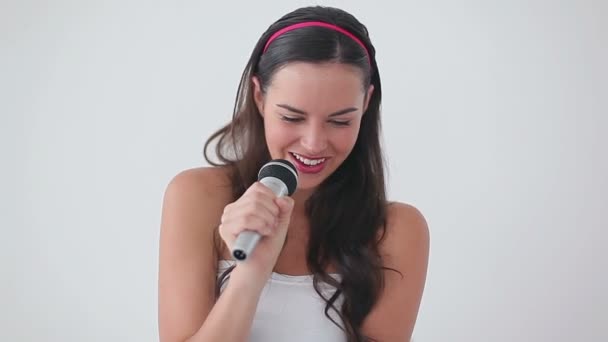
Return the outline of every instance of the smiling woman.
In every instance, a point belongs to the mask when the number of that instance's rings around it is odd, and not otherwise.
[[[293,161],[301,175],[299,189],[312,189],[316,187],[339,167],[351,152],[356,142],[362,117],[368,106],[373,90],[373,85],[365,85],[359,68],[339,63],[318,63],[292,62],[276,72],[270,85],[263,88],[257,76],[253,77],[254,97],[258,111],[263,118],[265,135],[270,156],[274,159],[287,159]]]
[[[336,8],[306,7],[287,14],[269,27],[257,43],[242,76],[232,121],[209,138],[205,147],[207,160],[213,167],[186,170],[177,175],[166,188],[161,227],[159,285],[159,324],[161,341],[366,341],[399,342],[409,340],[415,324],[425,282],[428,258],[429,236],[426,221],[420,212],[412,206],[386,200],[383,159],[380,144],[380,119],[381,85],[374,49],[365,26],[350,14]],[[300,174],[297,188],[292,197],[279,197],[257,181],[257,171],[271,159],[287,159],[295,165]],[[257,232],[264,237],[247,261],[235,264],[229,252],[237,235],[245,229]],[[206,153],[213,142],[219,163],[212,162]]]

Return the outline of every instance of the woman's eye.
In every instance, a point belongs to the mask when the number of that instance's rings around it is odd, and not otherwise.
[[[292,117],[283,115],[282,114],[281,119],[288,122],[299,122],[303,120],[303,118],[296,117]]]
[[[300,117],[295,117],[284,115],[280,115],[281,120],[292,123],[296,123],[304,121],[304,118]],[[329,122],[333,125],[342,127],[351,125],[351,120],[330,120]]]
[[[341,126],[346,126],[350,125],[350,120],[346,121],[339,121],[333,120],[335,121],[331,121],[334,125]]]

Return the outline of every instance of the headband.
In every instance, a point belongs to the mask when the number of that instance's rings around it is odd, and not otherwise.
[[[338,26],[331,24],[323,22],[317,21],[310,21],[306,22],[303,22],[290,25],[281,29],[276,32],[269,38],[264,47],[263,53],[265,53],[272,41],[273,41],[278,37],[287,32],[301,28],[306,27],[321,27],[328,28],[341,33],[347,36],[353,40],[361,46],[366,52],[369,61],[371,66],[371,59],[368,50],[360,39],[348,31]]]

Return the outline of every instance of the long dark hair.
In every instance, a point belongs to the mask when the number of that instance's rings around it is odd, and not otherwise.
[[[326,302],[325,315],[345,331],[349,342],[372,341],[361,332],[362,323],[377,301],[384,285],[383,267],[378,248],[385,232],[387,202],[384,175],[384,161],[380,144],[380,122],[381,84],[375,57],[375,49],[370,41],[366,27],[350,14],[337,8],[316,6],[297,9],[287,14],[271,25],[258,41],[242,75],[236,98],[232,121],[213,134],[205,143],[204,157],[210,165],[229,167],[234,201],[257,179],[257,171],[271,158],[266,143],[262,119],[253,99],[252,76],[257,76],[264,92],[276,70],[288,63],[299,61],[315,63],[336,62],[355,66],[362,71],[364,90],[371,84],[374,88],[368,107],[362,118],[359,134],[353,150],[340,167],[319,186],[304,205],[310,224],[310,235],[306,262],[313,275],[313,284],[316,291]],[[271,35],[284,27],[304,21],[320,21],[336,25],[350,32],[364,44],[365,48],[344,34],[324,27],[306,27],[284,33],[273,41],[264,53],[264,46]],[[321,281],[333,285],[337,290],[328,299],[320,288]],[[332,262],[342,279],[336,280],[325,271]],[[216,295],[232,269],[230,268],[217,279]],[[342,321],[342,326],[329,316],[330,309],[336,310]],[[209,159],[208,150],[215,141],[215,154],[219,161]],[[337,310],[334,304],[342,294],[343,298],[341,309]]]

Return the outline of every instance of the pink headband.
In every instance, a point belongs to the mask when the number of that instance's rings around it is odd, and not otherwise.
[[[331,24],[323,22],[317,21],[310,21],[308,22],[303,22],[290,25],[279,30],[272,35],[268,40],[265,45],[263,52],[264,53],[266,52],[271,42],[281,35],[287,32],[297,29],[305,27],[323,27],[328,28],[341,33],[347,36],[359,44],[366,52],[369,61],[371,66],[371,61],[370,57],[369,52],[363,43],[356,36],[342,28],[338,26]]]

